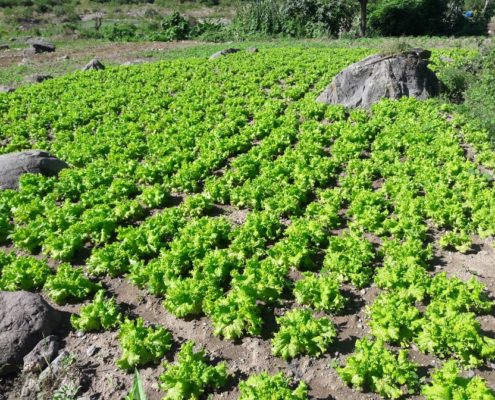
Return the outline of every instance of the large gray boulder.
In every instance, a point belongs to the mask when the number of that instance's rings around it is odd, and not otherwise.
[[[26,173],[39,173],[48,176],[53,176],[58,174],[60,170],[69,167],[66,163],[51,155],[48,152],[39,150],[30,150],[26,151],[0,155],[0,190],[11,189],[17,189],[19,184],[19,180],[22,175]]]
[[[40,294],[22,291],[12,292],[8,292],[0,291],[0,375],[17,371],[23,364],[23,358],[45,337],[51,334],[58,326],[61,320],[61,314],[55,310],[44,300]]]
[[[373,55],[348,67],[337,75],[329,86],[318,96],[317,101],[327,104],[338,104],[350,107],[360,107],[367,108],[384,98],[398,99],[405,96],[425,99],[438,95],[439,91],[439,81],[435,74],[428,67],[428,60],[431,54],[428,50],[414,49],[400,54],[391,56]]]
[[[30,39],[26,42],[31,45],[32,52],[36,54],[47,52],[53,52],[56,50],[56,46],[52,44],[45,41],[46,40],[35,38],[37,39]]]
[[[236,48],[228,48],[217,52],[210,56],[210,60],[218,59],[218,58],[231,54],[236,53],[240,51],[240,49]]]

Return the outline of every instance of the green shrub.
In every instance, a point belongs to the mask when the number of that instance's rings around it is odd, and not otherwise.
[[[483,57],[482,66],[483,70],[474,80],[464,94],[465,102],[462,108],[463,113],[467,115],[470,123],[481,128],[488,130],[492,139],[492,144],[495,144],[495,68],[495,48],[491,48]]]
[[[285,0],[281,2],[269,0],[254,0],[239,9],[234,22],[235,28],[243,34],[280,35],[295,37],[317,37],[333,35],[337,35],[342,32],[350,30],[357,8],[357,2],[350,0]]]
[[[406,35],[411,36],[443,33],[445,29],[443,21],[443,17],[447,10],[447,0],[379,0],[375,2],[370,2],[369,11],[369,26],[378,33],[387,36],[397,36]]]
[[[128,23],[116,23],[116,24],[104,26],[102,30],[103,37],[111,41],[133,41],[137,39],[137,28],[134,24]]]

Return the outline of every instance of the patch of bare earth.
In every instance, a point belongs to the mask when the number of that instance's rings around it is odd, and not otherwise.
[[[89,61],[95,57],[105,64],[122,64],[128,62],[134,62],[153,61],[153,57],[143,57],[142,54],[148,52],[164,52],[172,50],[183,49],[201,44],[201,42],[195,41],[179,41],[177,42],[150,42],[128,43],[94,43],[78,47],[71,47],[65,46],[57,48],[56,52],[28,55],[24,49],[9,49],[0,52],[0,68],[5,68],[20,65],[39,67],[39,72],[49,72],[55,67],[70,64],[73,70],[77,65],[80,69]]]

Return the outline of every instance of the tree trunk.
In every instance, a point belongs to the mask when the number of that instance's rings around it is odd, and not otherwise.
[[[361,11],[360,20],[360,31],[361,37],[365,37],[366,36],[367,24],[367,6],[368,0],[359,0],[360,4]]]

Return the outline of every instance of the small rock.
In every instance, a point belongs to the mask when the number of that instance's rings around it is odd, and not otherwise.
[[[105,67],[98,59],[94,59],[92,60],[82,68],[82,71],[95,70],[104,70],[105,68]]]
[[[466,377],[469,378],[473,378],[475,376],[475,372],[473,370],[469,370],[465,372]]]
[[[51,362],[47,368],[42,371],[39,377],[39,381],[42,382],[49,380],[49,379],[57,376],[66,362],[69,357],[70,357],[70,353],[64,350]]]
[[[236,53],[240,51],[240,49],[236,48],[229,48],[217,52],[210,56],[209,60],[217,59],[224,56],[231,54]]]
[[[42,39],[29,39],[26,43],[30,44],[35,53],[38,54],[46,52],[54,52],[56,49],[55,45],[52,44],[47,42]]]
[[[35,74],[31,76],[26,78],[26,81],[30,83],[40,83],[53,78],[53,76],[45,74]]]
[[[81,338],[83,338],[85,335],[86,334],[82,331],[77,331],[76,333],[76,337]]]
[[[364,329],[364,325],[360,323],[358,325],[357,323],[357,328],[360,329]]]
[[[58,339],[55,335],[50,335],[41,340],[33,349],[31,352],[24,357],[24,363],[23,372],[29,372],[42,371],[53,359],[57,355],[59,348],[59,344]]]
[[[56,60],[62,61],[66,61],[71,59],[70,58],[68,55],[65,55],[60,57]]]
[[[96,345],[92,344],[88,349],[87,348],[86,355],[90,357],[97,353],[97,352],[99,349]]]
[[[40,386],[36,378],[29,378],[24,381],[22,387],[21,394],[21,398],[24,399],[30,399],[34,397],[32,396],[40,391]]]
[[[363,297],[366,293],[366,289],[361,289],[360,292],[360,293]]]
[[[247,52],[252,53],[257,53],[259,51],[258,48],[254,47],[250,47],[246,49]]]
[[[15,91],[15,88],[6,86],[0,86],[0,93],[11,93]]]

